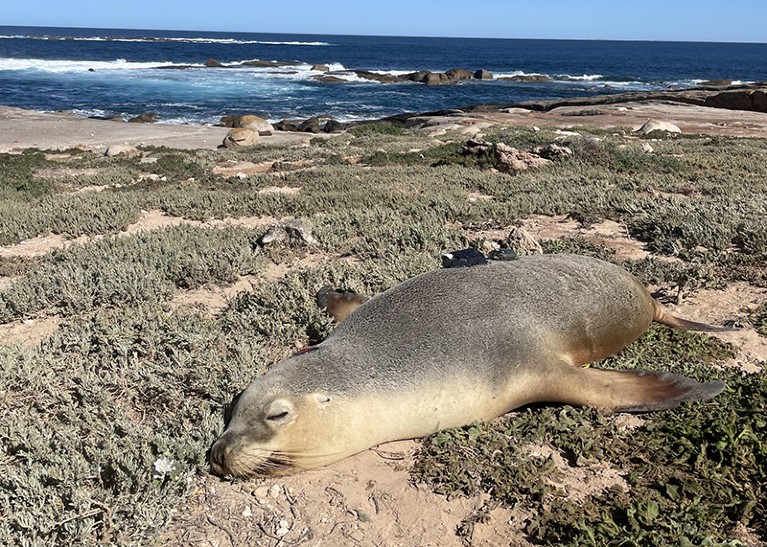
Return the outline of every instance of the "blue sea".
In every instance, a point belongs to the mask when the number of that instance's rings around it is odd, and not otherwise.
[[[423,112],[483,103],[502,103],[634,91],[692,87],[706,80],[728,79],[736,83],[767,81],[767,44],[732,43],[543,40],[354,36],[13,27],[0,26],[0,104],[44,111],[72,110],[83,116],[121,116],[126,118],[145,112],[157,112],[159,123],[218,123],[222,115],[255,113],[274,121],[328,114],[341,121],[373,119],[404,112]],[[470,80],[451,85],[428,86],[410,82],[387,84],[361,79],[353,70],[400,74],[422,70],[443,71],[455,68],[486,69],[494,75],[493,80]],[[252,60],[296,62],[290,66],[267,67],[207,68],[203,65],[209,57],[229,66]],[[343,83],[330,84],[316,81],[315,64],[326,64]],[[541,82],[516,82],[499,79],[516,75],[546,75],[552,79]]]

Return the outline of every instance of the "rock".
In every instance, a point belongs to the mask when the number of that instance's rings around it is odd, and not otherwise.
[[[347,125],[334,119],[330,119],[325,123],[324,131],[330,133],[340,132],[346,129]]]
[[[328,72],[330,69],[327,65],[321,64],[316,64],[312,66],[310,70],[315,71],[324,72]]]
[[[237,116],[222,116],[220,119],[220,125],[226,127],[233,127],[233,125],[234,121],[239,117]]]
[[[380,83],[391,83],[400,82],[401,78],[397,76],[390,74],[379,74],[374,72],[362,70],[354,70],[353,72],[359,77],[365,79],[376,81]]]
[[[753,110],[759,112],[763,112],[767,113],[767,91],[757,90],[752,93],[751,97]]]
[[[204,64],[206,67],[213,68],[217,68],[224,67],[224,65],[212,58],[208,58],[205,62]]]
[[[479,69],[481,70],[477,70],[474,74],[474,79],[485,80],[490,80],[494,79],[492,73],[484,69]]]
[[[134,123],[154,123],[157,117],[157,113],[149,112],[130,118],[127,122]]]
[[[302,120],[282,120],[274,124],[275,129],[282,131],[292,131],[294,132],[299,131],[299,126],[302,122]]]
[[[318,243],[312,234],[312,228],[308,221],[298,218],[286,222],[273,225],[259,241],[262,246],[279,245],[290,243],[296,243],[304,245],[314,245]]]
[[[312,117],[300,123],[297,128],[297,131],[304,132],[314,133],[318,133],[322,132],[322,128],[319,117]]]
[[[464,80],[473,78],[473,74],[469,71],[465,69],[452,69],[445,72],[445,74],[449,79],[454,80]]]
[[[551,161],[532,153],[519,150],[502,143],[498,143],[495,148],[496,162],[495,166],[499,171],[509,173],[514,173],[547,166]]]
[[[571,156],[573,155],[573,151],[571,148],[557,144],[551,143],[552,144],[540,145],[535,146],[531,151],[535,154],[547,159],[553,160]]]
[[[649,143],[646,142],[642,143],[642,148],[643,152],[648,153],[653,153],[654,151],[653,147],[649,144]]]
[[[328,75],[317,76],[313,77],[313,80],[323,83],[330,84],[337,84],[344,83],[348,80],[334,76]]]
[[[586,109],[570,111],[562,112],[560,116],[570,117],[589,116],[594,116],[603,115],[607,113],[603,110],[595,108],[589,108],[591,109]]]
[[[112,145],[107,148],[104,153],[105,156],[110,157],[120,156],[135,157],[142,155],[142,152],[133,146],[118,144],[116,145]]]
[[[708,106],[721,108],[739,110],[753,110],[752,90],[741,90],[725,91],[708,96],[705,100],[705,106]]]
[[[427,76],[432,73],[430,71],[422,70],[412,73],[406,74],[401,78],[408,81],[419,82],[424,82]]]
[[[526,255],[543,254],[543,249],[536,239],[531,236],[524,228],[518,227],[513,227],[507,237],[507,241],[509,248],[519,256]]]
[[[658,120],[649,120],[640,127],[637,131],[643,134],[647,134],[656,131],[661,131],[673,133],[681,133],[681,129],[677,126],[669,122]]]
[[[435,85],[443,83],[444,74],[436,73],[429,72],[422,81],[425,85]]]
[[[480,140],[469,140],[464,145],[462,151],[465,154],[479,155],[492,153],[494,157],[494,164],[495,168],[502,172],[511,173],[515,173],[548,165],[550,161],[536,154],[519,150],[509,146],[504,143],[491,144]]]
[[[551,77],[547,75],[537,74],[531,74],[529,75],[516,75],[509,77],[503,77],[498,79],[503,80],[519,82],[538,82],[551,80]]]
[[[261,136],[267,136],[272,135],[274,128],[269,122],[258,116],[252,115],[244,115],[236,118],[232,123],[232,127],[249,129],[256,132]]]
[[[242,128],[232,128],[223,140],[223,146],[227,148],[233,148],[255,146],[259,141],[259,137],[258,133],[250,129]]]

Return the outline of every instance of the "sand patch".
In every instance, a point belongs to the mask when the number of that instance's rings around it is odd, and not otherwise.
[[[117,235],[128,235],[146,231],[150,231],[172,226],[188,225],[197,227],[212,228],[223,228],[236,226],[250,228],[256,228],[270,225],[278,221],[271,216],[255,217],[227,217],[223,219],[214,219],[207,221],[197,221],[169,215],[159,210],[152,210],[150,211],[142,211],[141,215],[138,221],[130,225]]]
[[[605,246],[615,251],[615,258],[625,260],[639,260],[650,256],[643,243],[631,238],[625,226],[609,219],[584,228],[579,222],[564,216],[554,216],[534,215],[520,220],[523,228],[535,239],[541,241],[554,240],[569,237],[582,237],[589,242]],[[466,234],[469,239],[506,240],[513,226],[509,226],[498,230],[471,231]]]
[[[461,523],[485,505],[487,496],[457,497],[450,501],[432,492],[424,485],[410,485],[408,475],[418,444],[411,440],[382,445],[378,450],[368,450],[330,466],[289,477],[231,483],[208,476],[195,479],[196,492],[178,508],[160,540],[160,544],[179,545],[322,545],[392,546],[406,545],[456,547],[464,545],[455,532]],[[501,507],[490,510],[486,521],[474,523],[472,546],[527,545],[523,534],[509,523],[514,516],[513,512]]]
[[[300,191],[299,187],[273,186],[268,186],[258,190],[259,195],[279,194],[290,195],[297,195]]]
[[[74,239],[68,239],[61,235],[57,234],[51,234],[44,236],[39,236],[26,240],[14,245],[6,246],[0,246],[0,257],[33,257],[42,256],[56,249],[62,249],[75,244],[82,244],[94,239],[85,235]]]
[[[0,277],[0,291],[4,291],[8,289],[18,278],[19,277]]]
[[[267,172],[271,169],[276,160],[257,163],[259,164],[247,161],[242,162],[230,161],[218,163],[212,170],[212,173],[216,175],[220,175],[227,178],[231,177],[235,177],[241,174],[246,175],[253,175]]]
[[[74,178],[94,176],[108,172],[107,170],[102,168],[48,168],[39,170],[34,173],[35,176],[46,179],[51,179]]]
[[[467,197],[467,201],[474,203],[480,201],[491,201],[495,199],[495,196],[479,193],[481,192],[470,192]]]
[[[276,223],[277,219],[271,216],[251,217],[227,217],[223,219],[214,219],[207,221],[197,221],[169,215],[159,210],[142,211],[138,220],[116,235],[116,238],[173,226],[187,225],[206,228],[222,228],[233,227],[258,228]],[[103,239],[104,235],[90,236],[81,236],[70,240],[60,234],[49,234],[28,239],[14,245],[0,246],[0,257],[34,257],[44,255],[54,250],[66,248],[75,244],[84,244],[91,241]]]
[[[531,456],[542,459],[551,458],[555,467],[561,473],[549,474],[545,479],[546,483],[553,487],[574,502],[584,500],[589,497],[600,497],[609,489],[617,487],[627,492],[631,489],[619,471],[611,467],[608,463],[601,461],[590,462],[586,465],[575,467],[568,464],[557,451],[547,445],[532,445],[529,447]]]
[[[767,289],[754,287],[745,282],[730,283],[724,290],[702,289],[684,298],[680,304],[667,306],[673,314],[689,319],[721,326],[725,321],[730,321],[745,317],[749,310],[767,301]],[[732,344],[737,348],[737,356],[726,365],[736,366],[747,372],[756,372],[767,364],[767,337],[760,336],[753,327],[747,325],[742,328],[731,332],[715,333],[709,334]]]
[[[219,313],[224,310],[238,293],[243,292],[251,291],[254,284],[258,282],[259,277],[255,276],[242,276],[236,282],[231,285],[226,287],[210,286],[203,287],[193,290],[178,292],[171,300],[170,305],[174,310],[180,307],[187,306],[203,306],[211,316]]]
[[[30,348],[37,346],[45,339],[57,331],[60,326],[62,321],[60,317],[53,316],[49,317],[30,319],[4,324],[0,324],[0,344],[7,345],[20,344],[25,347]]]

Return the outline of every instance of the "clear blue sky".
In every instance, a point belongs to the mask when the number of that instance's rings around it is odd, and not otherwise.
[[[275,1],[241,0],[137,0],[115,1],[91,0],[0,0],[0,25],[123,28],[291,33],[524,38],[545,38],[767,42],[767,0],[546,0],[509,1],[497,0],[389,0],[378,2],[362,0],[279,0]]]

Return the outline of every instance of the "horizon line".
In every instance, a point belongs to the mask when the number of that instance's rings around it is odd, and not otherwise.
[[[118,27],[60,26],[18,24],[12,24],[2,23],[0,28],[11,27],[57,29],[80,30],[108,30],[131,31],[173,32],[194,33],[241,34],[268,34],[306,36],[319,36],[323,37],[332,36],[358,37],[395,38],[421,38],[491,40],[535,40],[568,41],[638,42],[685,43],[738,44],[767,45],[767,42],[749,41],[726,41],[710,39],[683,40],[624,38],[581,38],[503,37],[473,36],[454,36],[387,34],[355,34],[335,33],[337,34],[261,31],[178,29],[142,28]]]

